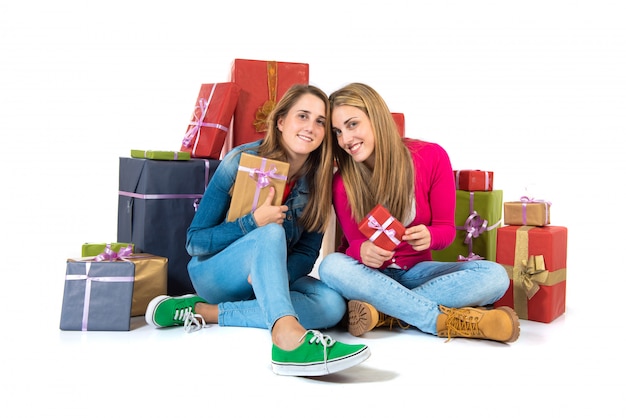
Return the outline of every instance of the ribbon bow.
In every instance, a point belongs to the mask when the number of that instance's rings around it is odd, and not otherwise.
[[[551,202],[541,199],[537,199],[526,196],[522,196],[521,198],[520,196],[520,201],[524,203],[544,203],[548,205],[551,205]]]
[[[467,244],[471,243],[472,238],[477,238],[479,235],[487,230],[488,222],[487,220],[483,220],[477,212],[473,211],[468,217],[464,224],[463,228],[467,233],[464,243]]]
[[[460,255],[458,257],[458,261],[469,261],[480,260],[484,260],[484,257],[481,256],[472,252],[470,252],[467,257]]]
[[[208,111],[210,103],[214,94],[217,84],[214,84],[209,95],[209,99],[201,98],[198,99],[198,105],[194,108],[193,117],[194,118],[189,124],[191,126],[183,138],[182,145],[188,148],[193,140],[197,141],[200,135],[200,128],[206,127],[216,128],[228,133],[228,127],[217,123],[210,123],[204,122],[204,120]]]
[[[277,97],[277,61],[267,61],[268,92],[269,98],[263,105],[259,107],[256,113],[256,118],[253,124],[255,126],[256,132],[263,132],[267,131],[267,120],[276,105]]]
[[[131,245],[126,246],[128,247],[121,248],[119,252],[112,251],[110,244],[106,244],[105,250],[94,258],[94,261],[115,261],[131,255],[133,250]]]
[[[545,263],[543,255],[538,255],[536,256],[529,256],[527,260],[522,260],[522,266],[518,273],[518,279],[525,291],[529,300],[536,294],[539,289],[539,283],[544,283],[549,275],[549,271],[545,267]]]
[[[396,231],[392,228],[387,229],[388,226],[393,222],[394,218],[390,217],[381,225],[371,214],[368,218],[368,227],[376,230],[376,232],[370,237],[370,241],[374,241],[383,232],[394,244],[399,245],[400,241],[395,237]]]
[[[256,175],[257,187],[264,188],[270,185],[270,178],[281,178],[285,176],[276,176],[277,169],[273,164],[269,170],[254,169],[249,172],[249,176],[254,179]]]

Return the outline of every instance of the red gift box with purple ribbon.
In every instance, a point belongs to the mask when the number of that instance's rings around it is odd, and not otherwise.
[[[551,322],[565,312],[566,298],[567,233],[567,228],[560,226],[545,226],[541,227],[527,226],[513,226],[509,225],[498,229],[497,256],[495,261],[504,266],[507,271],[510,281],[509,288],[503,297],[494,303],[495,307],[508,306],[514,309],[520,318],[534,321],[547,323]]]
[[[456,190],[473,191],[493,191],[493,180],[494,174],[492,171],[472,170],[454,170]]]
[[[232,64],[231,77],[230,81],[236,83],[241,89],[234,113],[232,130],[229,140],[224,148],[224,154],[231,149],[239,145],[255,141],[264,137],[266,130],[266,120],[268,115],[289,88],[294,84],[309,84],[309,64],[303,63],[239,59],[235,59]]]
[[[274,205],[281,205],[286,185],[287,176],[289,169],[289,163],[261,157],[251,154],[241,152],[238,170],[233,188],[233,193],[227,219],[230,222],[240,217],[252,212],[261,204],[265,201],[270,190],[270,186],[274,187],[275,193],[272,203]]]
[[[376,245],[389,251],[393,251],[400,243],[401,239],[405,232],[405,228],[395,217],[394,218],[384,206],[378,204],[360,221],[358,226],[360,231],[371,241],[375,243]]]
[[[457,231],[456,237],[450,246],[442,250],[432,251],[433,259],[437,261],[465,261],[480,258],[495,261],[496,253],[497,230],[502,224],[503,190],[485,191],[468,191],[456,190],[455,224]]]
[[[225,83],[202,84],[198,96],[191,120],[182,141],[180,151],[190,152],[191,157],[200,158],[220,159],[221,154],[234,113],[240,91],[239,86],[232,82],[223,82]]]
[[[516,225],[520,226],[524,225],[529,226],[542,226],[550,224],[550,212],[551,202],[545,200],[530,198],[526,196],[522,196],[518,202],[504,202],[504,223],[507,225]]]

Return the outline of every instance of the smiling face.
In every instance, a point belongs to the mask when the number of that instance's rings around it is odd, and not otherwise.
[[[332,114],[332,126],[337,138],[339,146],[353,158],[357,162],[362,162],[368,167],[373,170],[374,164],[375,143],[374,132],[369,117],[359,108],[347,105],[342,105],[334,108]]]
[[[324,101],[312,94],[307,93],[301,96],[290,109],[285,116],[277,119],[277,127],[282,134],[282,141],[283,145],[286,150],[290,160],[296,161],[306,159],[307,156],[321,145],[325,136],[326,116],[326,109]]]

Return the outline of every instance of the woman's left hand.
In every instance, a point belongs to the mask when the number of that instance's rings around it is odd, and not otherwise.
[[[415,251],[423,251],[429,249],[431,244],[431,235],[429,230],[425,225],[421,224],[421,225],[414,226],[406,229],[405,233],[402,238],[402,240],[408,242]]]

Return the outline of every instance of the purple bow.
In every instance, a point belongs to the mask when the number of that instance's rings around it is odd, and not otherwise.
[[[400,242],[395,236],[396,231],[392,228],[387,229],[388,226],[393,222],[394,218],[390,217],[385,221],[382,226],[373,216],[369,216],[368,221],[368,227],[376,230],[376,232],[370,237],[370,241],[374,242],[377,237],[382,233],[385,233],[388,237],[394,244],[399,245]]]
[[[114,261],[128,256],[132,254],[132,245],[127,245],[129,246],[123,248],[118,252],[113,251],[110,244],[106,244],[105,250],[94,258],[94,261]]]
[[[488,222],[487,220],[483,220],[477,212],[473,211],[468,217],[465,223],[463,228],[467,233],[464,243],[469,244],[473,238],[477,238],[480,234],[487,230]]]

